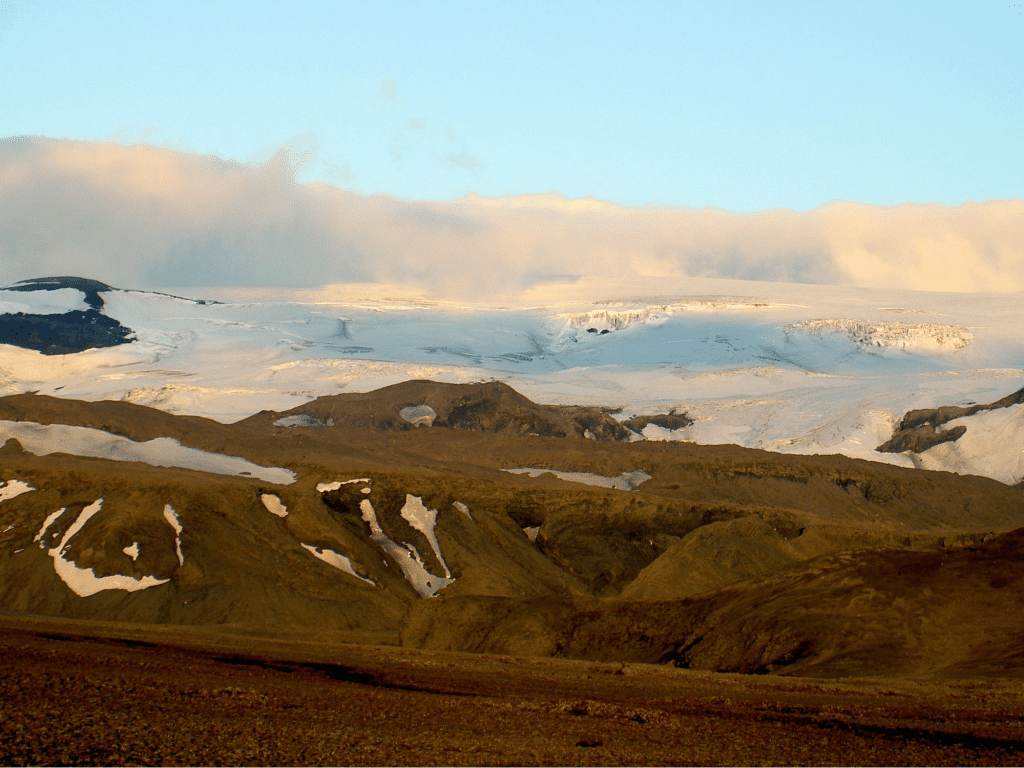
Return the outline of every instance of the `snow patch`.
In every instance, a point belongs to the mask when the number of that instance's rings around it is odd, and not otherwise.
[[[472,515],[468,506],[463,503],[457,501],[453,502],[453,506],[459,511],[465,515],[468,519],[473,520]]]
[[[399,415],[406,421],[417,427],[422,425],[431,426],[437,415],[433,408],[428,405],[424,404],[423,405],[406,407],[400,410]]]
[[[427,570],[416,548],[410,544],[403,546],[393,541],[386,535],[378,522],[374,508],[368,498],[359,502],[363,520],[367,522],[371,531],[371,539],[398,563],[406,579],[418,594],[424,598],[431,597],[456,579],[448,577],[444,578],[435,576]]]
[[[540,530],[540,526],[524,527],[523,532],[531,542],[536,542],[537,537]]]
[[[282,518],[286,517],[288,513],[287,509],[282,503],[278,496],[271,494],[261,494],[261,500],[266,509],[271,513]]]
[[[73,311],[87,311],[93,308],[85,301],[86,295],[81,291],[72,287],[53,290],[42,290],[22,291],[0,290],[0,314],[19,314],[49,315],[62,314]]]
[[[139,555],[139,546],[138,542],[134,542],[131,546],[123,548],[123,552],[130,557],[133,561],[136,561]]]
[[[46,547],[43,538],[50,526],[66,511],[66,507],[63,507],[52,513],[45,519],[43,524],[36,536],[34,537],[33,542],[38,543],[41,549],[45,549]]]
[[[344,485],[359,483],[369,483],[371,482],[370,478],[358,478],[356,479],[341,481],[336,481],[329,483],[320,483],[316,486],[316,490],[321,493],[323,493],[338,490]]]
[[[144,442],[138,442],[98,429],[58,424],[43,425],[33,422],[0,420],[0,440],[17,439],[26,451],[39,455],[62,453],[121,461],[135,461],[163,467],[176,467],[219,474],[255,477],[270,483],[285,485],[295,482],[296,475],[288,469],[260,466],[239,457],[217,454],[183,446],[174,438],[162,437]]]
[[[180,566],[184,564],[184,561],[180,536],[183,530],[177,513],[170,504],[166,504],[164,510],[164,517],[174,530],[176,535],[175,540],[176,555]]]
[[[302,546],[313,555],[324,562],[346,573],[372,585],[376,585],[376,582],[360,575],[354,569],[349,558],[341,554],[330,549],[316,547],[303,543]]]
[[[405,503],[401,511],[402,517],[416,530],[423,534],[428,540],[438,560],[444,569],[445,577],[450,578],[451,574],[443,558],[435,533],[437,510],[426,508],[421,498],[407,494]]]
[[[1008,407],[982,411],[970,416],[954,419],[943,425],[945,431],[962,425],[968,429],[957,441],[940,444],[916,456],[910,455],[919,468],[952,471],[958,474],[983,475],[1009,485],[1019,484],[1024,477],[1024,404],[1016,404]]]
[[[631,491],[648,480],[653,477],[640,469],[632,472],[624,472],[616,477],[608,477],[592,473],[576,472],[565,472],[548,469],[528,468],[508,468],[501,471],[517,474],[526,474],[533,479],[544,474],[551,474],[566,481],[626,491]]]
[[[137,591],[161,584],[166,583],[169,579],[158,579],[152,576],[145,576],[138,578],[118,574],[98,578],[92,568],[81,568],[64,557],[70,541],[101,508],[103,499],[101,498],[83,509],[76,520],[65,533],[59,544],[47,552],[53,560],[55,571],[65,584],[80,597],[87,597],[104,590],[116,589],[131,592]]]
[[[24,493],[36,490],[35,488],[22,481],[14,479],[0,484],[0,502],[12,499]]]

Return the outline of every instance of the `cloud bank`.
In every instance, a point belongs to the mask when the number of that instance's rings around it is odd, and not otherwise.
[[[286,146],[263,163],[246,165],[154,146],[28,138],[0,140],[0,284],[43,275],[74,274],[124,287],[253,286],[311,287],[342,282],[416,283],[440,296],[515,294],[532,276],[546,274],[619,276],[709,277],[945,291],[1024,291],[1024,200],[967,203],[957,206],[907,204],[889,207],[837,202],[806,213],[781,210],[739,215],[716,209],[628,208],[591,199],[567,200],[554,194],[495,199],[470,196],[454,201],[408,201],[384,195],[364,195],[323,184],[297,184],[294,177],[309,153]]]

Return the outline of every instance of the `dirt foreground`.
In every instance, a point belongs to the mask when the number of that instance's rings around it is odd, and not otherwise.
[[[944,681],[872,679],[835,681],[708,673],[661,666],[434,652],[343,642],[345,636],[258,637],[240,630],[151,626],[0,616],[0,764],[310,765],[912,765],[1020,765],[1024,760],[1024,684],[1014,681]]]

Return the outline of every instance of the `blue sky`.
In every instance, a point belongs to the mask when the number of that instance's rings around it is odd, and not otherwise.
[[[413,200],[449,200],[470,193],[497,196],[555,192],[571,198],[591,196],[625,205],[711,206],[745,213],[782,207],[806,211],[832,200],[892,204],[1019,198],[1024,167],[1020,136],[1024,120],[1024,21],[1021,6],[994,2],[584,2],[246,2],[152,2],[1,0],[0,5],[0,136],[29,135],[155,144],[240,161],[260,161],[286,143],[303,162],[297,178]]]

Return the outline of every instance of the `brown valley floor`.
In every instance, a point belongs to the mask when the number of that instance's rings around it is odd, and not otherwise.
[[[949,682],[872,679],[830,681],[698,672],[661,666],[418,651],[393,647],[257,638],[205,629],[118,626],[56,620],[5,618],[0,637],[0,764],[486,765],[511,764],[649,765],[668,764],[1016,765],[1024,761],[1024,684],[998,681]]]

